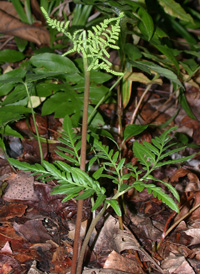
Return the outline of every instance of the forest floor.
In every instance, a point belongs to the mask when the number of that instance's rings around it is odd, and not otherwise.
[[[156,171],[155,177],[171,183],[178,191],[181,198],[180,213],[176,214],[146,191],[140,193],[132,192],[125,199],[124,230],[119,230],[119,222],[117,216],[111,211],[98,224],[90,242],[91,252],[88,248],[85,260],[85,267],[83,273],[171,273],[184,274],[200,273],[200,207],[199,154],[195,158],[185,163],[179,165],[167,166]],[[72,258],[74,233],[77,204],[77,200],[71,200],[62,204],[62,195],[49,195],[55,182],[42,183],[35,180],[30,174],[14,170],[9,164],[3,154],[1,154],[0,163],[1,196],[0,205],[0,265],[2,274],[15,273],[37,274],[42,273],[56,273],[63,274],[69,272]],[[150,91],[140,111],[140,116],[144,123],[153,123],[161,126],[176,113],[176,102],[172,96],[168,101],[170,85],[156,87]],[[31,117],[28,126],[26,120],[21,120],[15,123],[15,128],[26,137],[22,140],[15,137],[8,137],[8,155],[30,163],[40,162],[40,155],[37,142],[33,137],[34,130]],[[188,117],[184,111],[180,110],[177,116],[168,126],[178,125],[177,135],[181,141],[184,138],[187,147],[183,152],[184,157],[197,152],[200,142],[200,123]],[[44,117],[37,115],[37,124],[40,135],[51,140],[48,144],[42,143],[44,158],[50,161],[59,160],[58,156],[54,151],[58,144],[57,135],[62,125],[62,121],[51,116]],[[186,96],[190,106],[198,119],[200,118],[199,106],[200,100],[198,88],[187,86]],[[106,118],[116,122],[115,104],[105,105],[100,107]],[[86,200],[84,205],[81,235],[83,239],[87,222],[90,218],[90,203]],[[149,140],[159,132],[150,127],[139,136],[139,140]],[[133,104],[127,110],[123,120],[128,123],[134,110]],[[134,164],[137,161],[128,149],[126,159]],[[137,86],[137,98],[141,96],[143,89]],[[181,155],[173,155],[178,158]],[[171,233],[167,233],[171,227]],[[96,242],[91,241],[96,238]]]

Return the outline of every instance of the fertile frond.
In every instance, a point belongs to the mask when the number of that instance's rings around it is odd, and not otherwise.
[[[66,32],[69,26],[70,21],[66,21],[68,22],[63,21],[61,22],[55,19],[51,19],[48,14],[46,10],[42,7],[41,6],[41,11],[42,11],[45,18],[47,22],[47,23],[49,26],[58,30],[58,32],[61,32],[65,34],[66,35],[71,39],[71,34]]]
[[[121,12],[118,17],[114,18],[106,19],[99,25],[91,27],[93,31],[89,30],[88,31],[80,29],[75,31],[73,35],[66,31],[69,25],[69,21],[65,22],[60,22],[55,19],[51,19],[46,11],[42,7],[41,9],[47,21],[48,25],[52,27],[57,29],[58,31],[63,33],[72,40],[73,48],[68,51],[62,55],[66,55],[75,52],[77,52],[83,55],[83,58],[87,58],[91,61],[88,67],[88,72],[92,69],[103,69],[115,75],[119,75],[120,77],[124,73],[114,71],[110,68],[112,64],[107,60],[111,56],[106,49],[109,48],[116,49],[120,49],[116,44],[119,37],[120,29],[120,21],[124,14],[125,13]]]

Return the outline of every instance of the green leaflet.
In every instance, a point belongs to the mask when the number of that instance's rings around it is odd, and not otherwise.
[[[119,216],[122,216],[122,213],[117,200],[106,200],[106,203],[110,205],[112,205],[110,206],[114,209],[115,213]]]
[[[193,18],[189,15],[191,14],[186,13],[184,9],[182,8],[180,4],[173,0],[158,0],[159,4],[163,7],[164,11],[170,15],[176,18],[178,18],[184,21],[189,22],[187,21],[193,22]]]
[[[140,181],[136,181],[133,185],[140,193],[145,187],[150,195],[152,193],[155,198],[157,198],[167,205],[173,210],[177,212],[179,212],[179,209],[177,205],[171,197],[167,194],[159,187],[153,184],[146,184]]]
[[[155,163],[155,155],[147,148],[141,144],[136,141],[135,141],[133,145],[133,151],[136,158],[138,158],[138,159],[142,164],[146,166],[146,167],[148,170],[150,165]]]

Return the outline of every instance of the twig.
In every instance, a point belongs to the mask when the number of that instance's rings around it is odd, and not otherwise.
[[[151,83],[147,85],[147,86],[138,103],[135,110],[134,111],[131,119],[130,124],[133,124],[135,120],[137,113],[142,102],[145,96],[151,87],[154,83],[153,81],[154,81],[160,76],[156,75],[153,79]]]

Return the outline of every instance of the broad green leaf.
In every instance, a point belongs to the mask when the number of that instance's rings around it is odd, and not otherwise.
[[[180,93],[178,98],[180,103],[182,107],[185,111],[189,117],[195,120],[197,120],[196,116],[194,115],[189,105],[185,96],[184,91],[183,89],[180,89]]]
[[[128,58],[132,60],[133,61],[134,61],[141,58],[142,56],[142,54],[140,50],[135,45],[130,43],[126,43],[124,49],[124,51]]]
[[[102,85],[97,86],[96,84],[90,84],[89,95],[89,97],[90,103],[94,104],[98,104],[98,103],[102,98],[104,96],[108,93],[109,89],[106,87]],[[84,97],[84,91],[85,85],[84,87],[84,82],[80,82],[73,88],[76,90],[81,93],[78,95],[80,100],[83,101]]]
[[[79,72],[77,68],[73,62],[68,58],[63,56],[51,53],[43,53],[34,56],[30,58],[30,63],[36,67],[42,68],[49,71],[52,71],[64,73],[77,73]]]
[[[113,76],[111,74],[100,72],[102,71],[97,71],[91,70],[90,73],[90,79],[91,83],[100,84],[101,84],[110,80]]]
[[[0,85],[8,83],[11,84],[22,82],[22,77],[23,79],[26,74],[26,70],[23,69],[23,68],[20,68],[13,70],[4,74],[0,76]]]
[[[126,70],[125,68],[126,72],[125,75],[129,74],[128,75],[127,77],[125,76],[123,77],[122,86],[122,100],[123,106],[125,109],[128,104],[130,100],[132,91],[132,84],[133,80],[128,78],[129,75],[132,74],[132,66],[128,61],[126,64]]]
[[[40,82],[36,84],[36,91],[38,96],[43,97],[47,97],[51,95],[52,93],[56,93],[57,91],[61,91],[61,90],[65,91],[70,90],[70,86],[65,83],[66,84],[52,83],[52,80],[49,80],[49,82]]]
[[[124,133],[124,138],[123,143],[128,139],[134,136],[138,135],[144,131],[148,126],[149,125],[138,125],[132,124],[134,125],[129,125],[125,128]]]
[[[15,84],[13,83],[7,83],[1,84],[0,82],[0,96],[3,96],[8,94],[13,88]]]
[[[152,19],[150,15],[144,8],[140,7],[137,12],[141,20],[141,24],[140,22],[138,26],[139,27],[142,33],[147,35],[148,39],[149,40],[150,40],[153,34],[154,30],[154,24]]]
[[[81,115],[80,111],[82,108],[82,102],[80,102],[79,98],[77,98],[75,93],[73,94],[72,92],[66,93],[68,92],[58,92],[54,95],[53,95],[48,99],[44,102],[42,109],[42,115],[46,115],[50,114],[55,113],[55,118],[62,118],[66,116],[66,115],[70,115],[77,112]]]
[[[21,21],[28,24],[29,23],[28,21],[28,17],[27,19],[26,13],[22,5],[22,2],[19,0],[12,0],[12,3],[15,8],[15,10],[16,10],[19,17],[20,17]]]
[[[106,200],[106,203],[111,205],[112,209],[113,208],[115,212],[118,216],[122,216],[121,209],[120,208],[117,200]]]
[[[190,14],[186,13],[184,9],[182,8],[180,4],[173,0],[158,0],[159,3],[163,8],[166,13],[176,18],[178,18],[184,21],[189,22],[193,22],[193,19]]]
[[[19,101],[25,98],[26,96],[27,98],[27,95],[25,87],[23,84],[18,84],[14,90],[8,95],[2,103],[3,107],[5,105],[10,105]]]
[[[14,50],[8,49],[4,49],[6,50],[1,50],[0,53],[0,63],[6,63],[4,62],[12,63],[20,61],[24,59],[25,58],[24,54],[21,53],[21,52]]]
[[[4,125],[8,123],[9,122],[21,119],[23,116],[24,115],[28,113],[31,113],[31,110],[23,106],[11,105],[13,106],[5,106],[0,108],[0,125]]]
[[[105,200],[106,199],[106,195],[102,194],[103,195],[98,195],[96,200],[91,210],[92,212],[98,208]]]
[[[53,78],[58,77],[60,75],[64,76],[64,71],[63,73],[54,71],[53,72],[51,71],[40,71],[36,69],[33,69],[34,72],[32,73],[27,74],[26,77],[25,81],[28,83],[37,82],[37,81],[50,78],[50,79]]]
[[[178,73],[179,73],[180,70],[178,60],[177,62],[176,56],[174,56],[173,50],[166,45],[160,45],[156,43],[153,43],[156,48],[162,53],[174,64],[176,68]]]
[[[194,48],[193,44],[194,45],[196,45],[198,43],[196,39],[195,40],[194,36],[189,33],[187,29],[183,26],[175,19],[171,17],[169,18],[171,27],[179,34],[177,35],[181,35],[188,43],[192,45],[192,48]]]
[[[23,139],[25,138],[20,134],[20,133],[13,129],[8,125],[6,125],[4,129],[2,128],[0,128],[0,134],[3,134],[4,135],[17,137]]]
[[[182,87],[182,85],[181,83],[178,79],[177,75],[172,71],[168,69],[162,67],[152,62],[148,61],[134,61],[133,64],[137,67],[139,65],[143,65],[141,66],[146,67],[146,69],[152,70],[165,77],[175,83]]]

